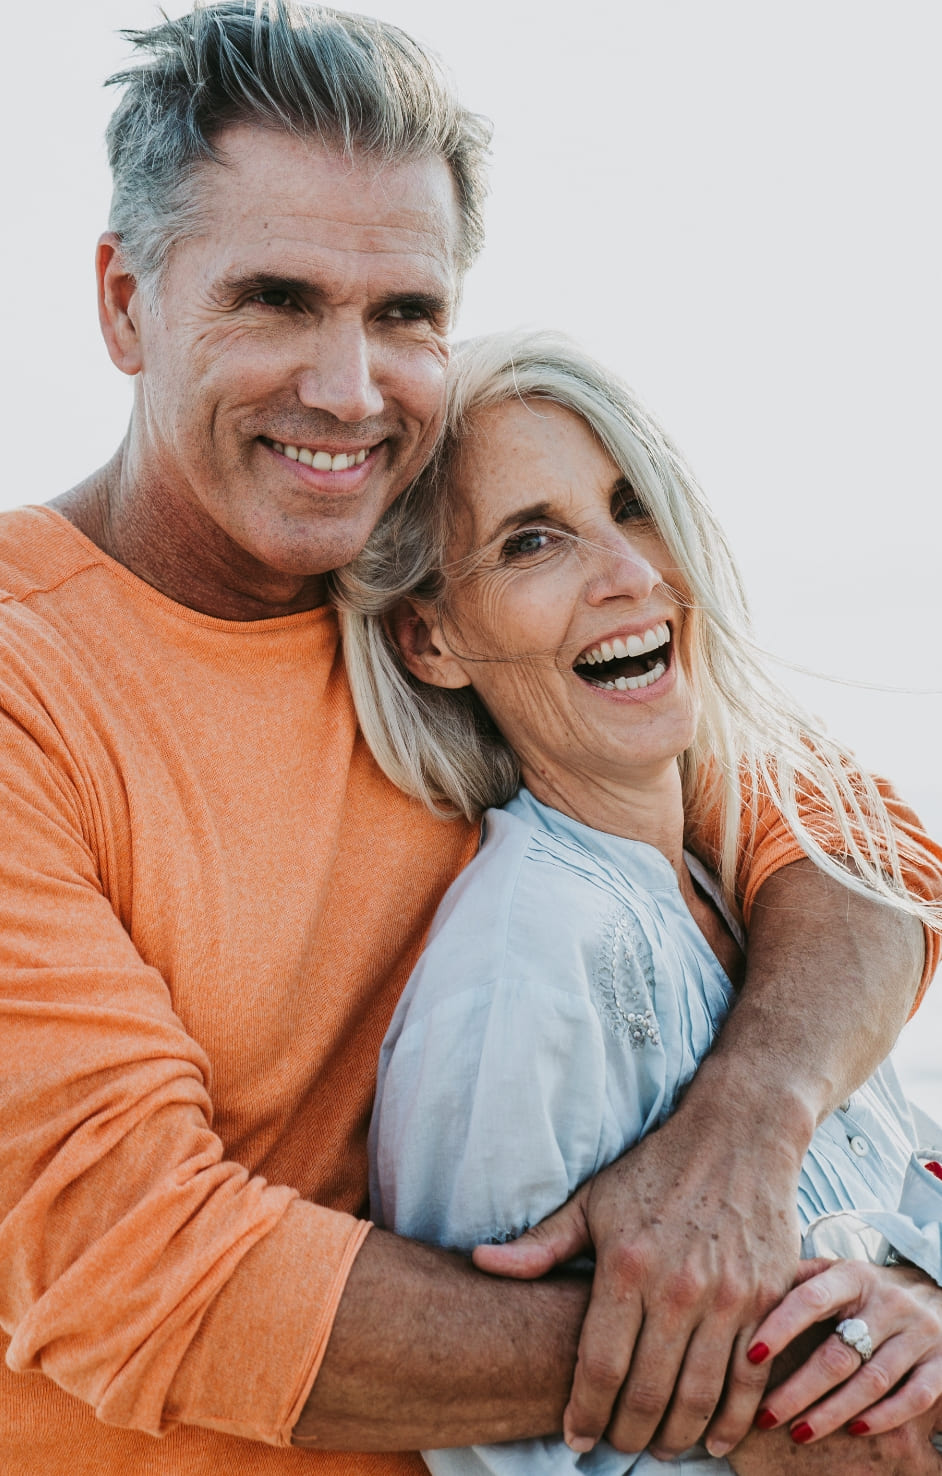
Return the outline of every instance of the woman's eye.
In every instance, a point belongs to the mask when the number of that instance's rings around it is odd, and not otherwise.
[[[613,510],[613,514],[616,522],[621,523],[638,520],[649,520],[650,516],[643,503],[633,495],[626,495],[621,498]]]
[[[502,557],[509,559],[520,558],[544,552],[551,546],[552,535],[549,530],[541,528],[527,528],[518,531],[505,540],[501,548]]]

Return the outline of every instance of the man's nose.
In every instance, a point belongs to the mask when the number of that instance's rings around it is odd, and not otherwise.
[[[321,410],[346,423],[362,421],[381,414],[384,406],[383,396],[373,377],[373,368],[367,335],[360,325],[333,325],[321,327],[311,348],[309,361],[299,375],[297,389],[299,400],[308,408]]]
[[[585,552],[589,576],[587,581],[586,598],[590,604],[600,604],[617,597],[645,600],[663,580],[663,574],[645,555],[640,546],[621,530],[613,530],[600,542],[595,542]]]

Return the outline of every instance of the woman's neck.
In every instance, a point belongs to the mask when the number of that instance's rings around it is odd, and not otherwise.
[[[743,953],[714,902],[695,885],[683,855],[684,819],[680,774],[675,760],[662,770],[608,783],[567,772],[561,775],[530,771],[523,765],[524,781],[537,799],[591,828],[654,846],[666,857],[676,874],[681,895],[699,929],[735,987],[739,988],[744,967]]]
[[[684,818],[680,774],[676,761],[672,761],[639,773],[608,778],[568,771],[557,774],[545,769],[532,770],[525,762],[522,767],[524,782],[537,799],[585,825],[603,832],[646,843],[658,849],[673,867],[683,890],[689,880],[683,858]]]

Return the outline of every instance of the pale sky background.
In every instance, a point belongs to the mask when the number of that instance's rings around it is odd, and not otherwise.
[[[759,637],[778,657],[851,682],[901,689],[891,692],[787,677],[869,766],[889,775],[941,836],[942,604],[937,566],[942,542],[942,480],[939,451],[942,323],[940,178],[942,9],[937,0],[796,0],[785,6],[745,0],[468,0],[373,0],[365,8],[410,30],[446,58],[466,102],[496,124],[487,250],[468,281],[459,334],[524,323],[566,329],[632,381],[683,446],[727,526],[751,590]],[[92,266],[94,241],[105,224],[109,192],[101,133],[114,100],[100,84],[130,53],[116,29],[150,26],[160,18],[152,0],[37,0],[4,9],[7,72],[0,107],[3,135],[2,409],[8,464],[0,506],[51,498],[106,459],[123,433],[130,393],[98,339]],[[942,1039],[942,986],[903,1045],[903,1063],[915,1094],[942,1116],[933,1044]]]

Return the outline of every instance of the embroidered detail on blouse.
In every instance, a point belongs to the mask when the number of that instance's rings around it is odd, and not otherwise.
[[[602,1019],[617,1038],[626,1038],[634,1051],[660,1045],[661,1040],[652,998],[654,970],[651,948],[638,920],[622,906],[611,912],[603,928],[593,980]]]

